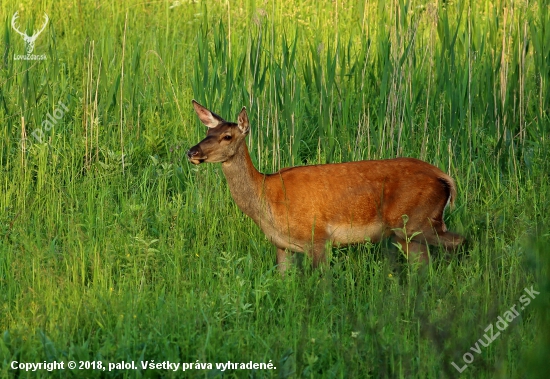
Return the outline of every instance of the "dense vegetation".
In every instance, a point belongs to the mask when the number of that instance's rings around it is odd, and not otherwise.
[[[550,353],[549,156],[550,108],[550,9],[546,1],[360,1],[356,0],[232,1],[6,1],[1,2],[0,88],[0,377],[47,375],[11,369],[11,362],[100,361],[104,364],[134,361],[138,369],[51,371],[50,376],[125,377],[399,377],[546,378]],[[183,153],[206,135],[190,104],[192,97],[230,121],[245,104],[253,127],[248,141],[254,163],[264,173],[292,165],[410,156],[435,164],[455,178],[458,188],[457,207],[445,215],[449,228],[467,236],[469,244],[453,257],[434,251],[430,267],[409,266],[389,243],[333,249],[330,268],[294,270],[282,281],[274,266],[275,251],[258,228],[233,203],[219,165],[190,166]],[[18,60],[28,46],[12,27],[12,16],[18,11],[17,27],[28,34],[39,29],[46,11],[50,22],[36,40],[33,54],[47,56],[44,60]],[[173,372],[164,369],[142,370],[140,361],[211,363],[214,368]],[[478,342],[497,321],[515,304],[519,313],[487,348]],[[275,370],[216,369],[215,362],[273,362]],[[536,291],[529,306],[520,301],[526,289]]]

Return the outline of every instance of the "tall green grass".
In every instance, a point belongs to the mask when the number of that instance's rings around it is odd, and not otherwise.
[[[153,360],[179,362],[274,362],[275,371],[112,371],[72,371],[73,375],[96,377],[459,377],[545,377],[550,346],[549,215],[548,146],[550,95],[550,13],[546,2],[476,1],[416,2],[306,1],[145,2],[63,1],[7,1],[1,2],[0,125],[0,377],[31,377],[37,374],[11,371],[10,362],[101,360],[108,362]],[[418,157],[441,167],[455,178],[459,191],[456,209],[445,216],[450,229],[466,234],[469,244],[455,257],[433,251],[433,265],[424,269],[411,268],[384,244],[333,249],[330,268],[294,270],[283,281],[274,268],[274,250],[259,230],[234,204],[217,165],[192,166],[186,162],[185,151],[206,135],[189,105],[192,97],[231,121],[243,105],[248,108],[253,130],[248,141],[254,163],[264,173],[287,166],[402,156]],[[541,292],[519,317],[459,375],[450,362],[463,366],[462,356],[483,336],[485,328],[518,301],[526,286]],[[35,53],[48,55],[42,62],[14,60],[25,48],[22,38],[11,29],[11,17],[18,10],[20,27],[30,31],[42,21],[42,11],[50,16],[50,24],[36,42]],[[39,143],[31,135],[58,108],[60,100],[70,108]],[[39,374],[66,378],[67,371]]]

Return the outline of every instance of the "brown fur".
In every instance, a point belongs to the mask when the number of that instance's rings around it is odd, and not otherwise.
[[[428,260],[426,244],[441,245],[452,251],[463,242],[463,237],[447,231],[443,219],[443,213],[447,204],[453,205],[456,195],[456,187],[453,179],[431,164],[412,158],[403,158],[293,167],[284,169],[272,174],[262,174],[253,166],[245,141],[250,127],[245,109],[240,112],[237,123],[227,122],[194,101],[193,105],[199,117],[209,128],[206,138],[188,151],[189,160],[196,164],[204,162],[220,162],[233,198],[241,210],[252,218],[277,248],[277,262],[282,273],[288,266],[288,252],[302,252],[312,257],[314,266],[326,261],[326,246],[355,244],[367,241],[377,242],[391,235],[408,252],[414,252],[416,258],[424,261]],[[408,216],[405,236],[403,214]],[[409,239],[416,231],[422,234]]]

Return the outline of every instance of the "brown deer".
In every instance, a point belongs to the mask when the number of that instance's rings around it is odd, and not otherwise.
[[[251,160],[245,139],[250,129],[248,117],[244,106],[239,114],[237,123],[226,121],[193,100],[193,106],[199,118],[208,128],[207,137],[187,151],[188,158],[192,164],[220,162],[232,196],[238,207],[258,225],[268,238],[277,248],[277,265],[282,274],[288,267],[289,259],[294,252],[307,253],[312,259],[314,267],[326,261],[326,249],[331,246],[355,244],[367,241],[376,242],[392,235],[396,243],[400,243],[407,256],[426,262],[428,258],[426,245],[440,245],[450,250],[456,249],[465,239],[460,235],[447,231],[443,218],[444,210],[448,203],[453,206],[456,195],[455,181],[436,167],[423,161],[411,158],[401,158],[303,166],[285,168],[273,174],[264,174],[257,171]]]

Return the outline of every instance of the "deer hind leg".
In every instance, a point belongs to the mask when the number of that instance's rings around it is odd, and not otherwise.
[[[442,246],[448,251],[452,251],[456,250],[459,246],[463,244],[465,238],[460,235],[459,234],[447,231],[448,232],[444,232],[429,234],[425,235],[425,238],[428,244],[436,246]]]
[[[429,258],[428,249],[426,245],[420,242],[413,239],[408,238],[402,233],[396,232],[392,239],[394,243],[401,245],[401,249],[405,254],[409,262],[413,263],[416,262],[425,263],[425,264],[429,263]]]
[[[443,214],[442,210],[433,217],[427,216],[423,218],[422,222],[418,222],[415,231],[422,232],[418,234],[410,232],[408,232],[413,241],[434,246],[442,246],[447,251],[454,251],[466,240],[459,234],[448,231],[443,220]]]
[[[430,227],[428,230],[427,227],[425,232],[417,237],[425,240],[429,244],[435,246],[442,246],[448,251],[454,251],[464,242],[465,238],[459,234],[451,232],[447,230],[442,217],[438,218],[440,219],[431,220]]]

